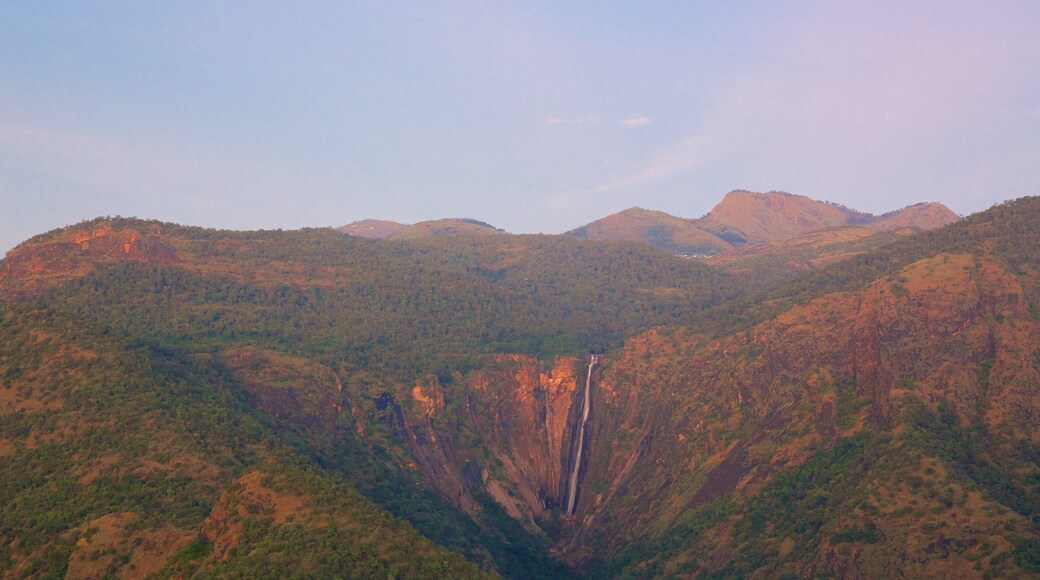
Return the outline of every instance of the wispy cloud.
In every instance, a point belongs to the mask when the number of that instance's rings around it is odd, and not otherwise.
[[[639,127],[647,125],[651,123],[651,119],[645,116],[633,116],[635,117],[628,118],[622,121],[622,125],[629,127]]]
[[[1026,55],[1036,53],[1035,43],[1028,51],[1019,47],[1028,36],[1026,30],[998,11],[975,9],[945,13],[944,22],[934,22],[935,10],[920,8],[904,21],[890,19],[885,13],[875,14],[871,3],[854,3],[855,10],[826,3],[805,14],[799,26],[791,27],[782,48],[754,67],[735,74],[710,99],[715,105],[696,111],[697,130],[633,163],[627,172],[588,187],[559,194],[552,199],[554,206],[584,202],[593,195],[629,190],[704,168],[707,175],[721,159],[734,159],[735,168],[774,186],[811,184],[819,189],[849,188],[862,180],[863,166],[901,166],[926,146],[936,155],[942,150],[935,137],[956,130],[968,135],[979,122],[975,110],[992,120],[1000,111],[992,106],[1016,91],[1034,63]],[[641,116],[622,121],[627,128],[646,125]],[[1035,119],[1040,111],[1026,106],[1028,118]],[[993,62],[1005,62],[1007,66],[993,67]]]
[[[594,117],[564,118],[560,117],[548,117],[544,119],[544,125],[572,125],[591,124],[600,123],[601,119]]]

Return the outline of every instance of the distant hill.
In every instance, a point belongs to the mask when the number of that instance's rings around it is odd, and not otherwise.
[[[379,239],[388,237],[401,230],[407,227],[405,224],[391,221],[370,219],[366,219],[342,226],[336,229],[347,234],[359,237]]]
[[[449,235],[473,235],[503,233],[500,229],[481,221],[467,218],[449,218],[424,221],[409,225],[391,221],[367,219],[351,223],[337,228],[341,232],[358,237],[378,239],[390,238],[395,239],[410,239],[434,236]]]
[[[594,240],[620,240],[641,242],[672,253],[700,257],[713,256],[765,243],[772,243],[809,233],[853,226],[866,229],[839,237],[861,237],[857,246],[862,249],[875,247],[891,238],[866,239],[871,233],[898,230],[928,231],[954,222],[960,217],[940,203],[920,203],[877,216],[832,203],[814,200],[804,196],[775,191],[762,193],[737,190],[729,192],[704,218],[684,218],[655,210],[633,207],[568,231],[563,235]],[[450,218],[424,221],[409,225],[391,221],[367,219],[338,227],[339,231],[353,236],[378,239],[413,239],[450,235],[478,235],[506,233],[485,222],[466,218]],[[805,250],[811,247],[819,247],[820,243],[805,245],[805,240],[795,241],[802,257],[809,261],[826,261],[842,252],[833,252],[816,256]]]
[[[595,239],[620,239],[643,242],[668,251],[691,255],[713,255],[761,243],[774,242],[807,233],[847,226],[863,226],[872,231],[886,231],[907,228],[930,230],[957,221],[959,217],[943,205],[936,203],[917,204],[879,216],[850,209],[840,205],[814,200],[804,196],[778,192],[760,193],[739,190],[728,193],[704,218],[692,219],[673,216],[662,212],[633,208],[606,217],[570,231],[566,235]]]
[[[778,192],[757,193],[739,190],[730,192],[711,211],[703,221],[733,227],[741,232],[749,244],[773,241],[812,231],[867,222],[872,216],[834,204],[813,200],[808,197]]]
[[[868,228],[878,231],[887,231],[905,228],[915,228],[926,231],[938,228],[957,221],[961,218],[943,204],[934,203],[920,203],[881,215],[865,224]]]
[[[709,228],[699,221],[677,217],[663,212],[634,207],[590,223],[579,228],[569,231],[565,235],[596,240],[626,240],[643,242],[674,253],[691,254],[713,254],[733,248],[733,244],[742,244],[747,240],[732,228],[721,225]]]
[[[479,235],[504,233],[504,231],[482,221],[466,218],[452,218],[424,221],[404,227],[391,235],[390,239],[412,239],[426,237],[450,235]]]

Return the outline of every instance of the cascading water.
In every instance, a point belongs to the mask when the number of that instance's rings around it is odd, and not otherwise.
[[[591,355],[588,365],[581,411],[581,417],[579,422],[576,441],[572,442],[573,466],[567,484],[567,491],[565,505],[565,514],[571,515],[575,512],[577,497],[578,478],[582,462],[586,424],[589,416],[591,403],[591,376],[593,368],[598,361],[597,355]]]

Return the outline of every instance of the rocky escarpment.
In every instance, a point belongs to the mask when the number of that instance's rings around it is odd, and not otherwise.
[[[33,281],[39,279],[64,279],[78,276],[100,262],[130,260],[163,265],[172,265],[180,262],[176,250],[161,239],[161,229],[157,227],[147,230],[115,228],[111,222],[102,222],[61,232],[56,238],[21,245],[8,253],[0,270],[0,281],[6,280],[5,285],[10,288],[20,281]]]
[[[458,384],[452,386],[452,395],[461,397],[460,405],[445,410],[445,388],[433,377],[414,386],[409,404],[401,405],[388,394],[376,403],[391,411],[396,430],[412,450],[418,467],[443,493],[471,511],[475,505],[473,493],[488,493],[513,517],[535,530],[535,520],[559,508],[564,492],[564,472],[571,428],[577,419],[574,415],[580,360],[576,357],[561,357],[548,361],[525,355],[497,355],[485,368],[458,379]],[[464,431],[477,437],[468,438],[457,430],[460,423],[467,425]]]

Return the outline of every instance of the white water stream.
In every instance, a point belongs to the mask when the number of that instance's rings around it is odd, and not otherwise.
[[[582,408],[582,415],[579,427],[575,458],[572,471],[568,480],[566,508],[565,513],[570,516],[574,513],[576,506],[578,477],[581,465],[586,425],[589,416],[591,397],[590,387],[592,370],[597,361],[597,355],[591,355],[587,371]]]

